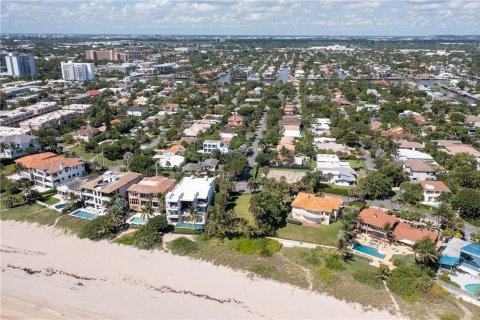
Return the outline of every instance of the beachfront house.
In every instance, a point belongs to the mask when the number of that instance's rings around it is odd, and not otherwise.
[[[368,208],[361,211],[358,217],[358,224],[357,229],[361,232],[372,236],[378,238],[385,238],[386,234],[384,228],[387,223],[392,227],[392,230],[399,221],[395,216],[390,215],[386,214],[383,210],[374,208]]]
[[[175,180],[160,176],[154,177],[145,177],[139,182],[131,185],[127,190],[129,207],[134,211],[142,211],[148,204],[152,207],[154,213],[159,214],[161,206],[160,201],[163,201],[160,196],[165,194],[173,189],[176,183]]]
[[[80,158],[66,158],[51,152],[38,153],[40,154],[29,155],[15,160],[15,162],[20,168],[19,175],[24,178],[27,178],[37,186],[44,188],[54,188],[72,180],[85,174],[85,162]]]
[[[302,222],[302,224],[317,226],[321,224],[328,225],[333,222],[336,221],[341,214],[343,207],[343,201],[340,197],[322,196],[317,196],[314,194],[300,192],[291,204],[292,210],[291,215],[292,219]]]
[[[134,172],[117,172],[107,171],[102,175],[82,185],[82,195],[85,200],[85,206],[101,210],[105,209],[105,205],[115,196],[123,197],[126,198],[127,194],[127,190],[131,185],[139,182],[142,175]]]
[[[204,225],[206,222],[208,215],[208,206],[212,203],[215,191],[215,179],[206,177],[195,177],[184,177],[175,187],[172,191],[168,192],[165,198],[168,223],[175,225],[195,224]]]

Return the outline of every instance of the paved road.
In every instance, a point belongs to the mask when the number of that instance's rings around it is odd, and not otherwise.
[[[368,170],[372,171],[376,171],[377,170],[374,162],[370,155],[369,151],[365,149],[362,146],[361,150],[363,154],[363,158],[365,162],[365,164]]]
[[[255,138],[252,145],[252,154],[248,158],[248,167],[245,171],[240,177],[236,185],[236,191],[241,192],[245,192],[250,193],[251,191],[247,186],[249,178],[251,177],[251,171],[255,163],[255,159],[258,153],[258,149],[259,143],[263,136],[265,130],[266,124],[266,114],[264,114],[262,118],[256,131]]]

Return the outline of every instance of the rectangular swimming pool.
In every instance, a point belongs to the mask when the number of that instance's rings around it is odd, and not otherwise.
[[[72,216],[73,216],[84,219],[92,220],[98,217],[97,216],[97,215],[87,211],[80,209],[78,209],[73,212],[69,214]]]
[[[385,255],[381,253],[376,249],[365,245],[359,244],[358,243],[353,246],[353,250],[365,254],[381,259],[385,259]]]
[[[133,217],[131,218],[130,218],[128,222],[131,224],[140,225],[142,225],[146,223],[142,218],[143,217]]]

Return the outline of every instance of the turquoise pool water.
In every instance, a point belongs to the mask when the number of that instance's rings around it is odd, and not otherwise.
[[[480,295],[480,284],[470,284],[465,286],[465,289],[469,292],[476,295]]]
[[[61,209],[65,208],[66,204],[67,203],[62,203],[64,204],[59,204],[55,205],[56,210],[57,209]]]
[[[359,244],[358,243],[353,246],[353,250],[372,256],[373,256],[380,259],[384,259],[385,257],[385,255],[381,253],[376,249],[365,245]]]
[[[69,214],[72,216],[73,216],[84,219],[92,220],[96,218],[98,216],[90,212],[79,209]]]
[[[131,224],[135,224],[139,225],[141,224],[145,224],[145,221],[140,217],[134,217],[129,220],[129,221]]]

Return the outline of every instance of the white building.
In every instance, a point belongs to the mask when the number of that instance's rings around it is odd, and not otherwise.
[[[167,218],[169,223],[175,225],[179,223],[192,223],[204,225],[208,216],[208,207],[212,202],[215,191],[215,179],[206,177],[196,178],[198,177],[184,177],[175,187],[171,192],[167,193],[166,198],[166,206]],[[191,216],[190,209],[195,206],[197,216]]]
[[[348,162],[344,162],[339,159],[337,155],[333,154],[317,154],[316,158],[317,164],[316,170],[322,172],[323,175],[331,175],[331,179],[327,182],[337,185],[354,185],[356,180],[355,173]]]
[[[451,192],[449,188],[441,181],[423,181],[419,182],[422,187],[424,196],[424,200],[423,203],[427,205],[434,206],[438,206],[441,202],[439,198],[442,194],[449,193]]]
[[[80,114],[89,114],[92,110],[92,104],[69,104],[71,105],[62,106],[61,108],[64,110],[69,110],[74,111]]]
[[[163,168],[167,168],[171,169],[176,168],[182,168],[185,162],[185,158],[184,157],[179,155],[175,155],[174,153],[165,153],[160,155],[156,155],[152,158],[157,159],[157,163],[159,167]]]
[[[107,171],[101,176],[88,182],[81,186],[82,191],[82,195],[85,199],[85,205],[88,207],[92,207],[96,209],[105,209],[105,204],[111,200],[114,196],[118,196],[126,198],[127,194],[127,189],[132,185],[138,183],[141,179],[142,175],[134,172],[115,172]]]
[[[26,129],[39,130],[58,125],[62,125],[62,124],[75,118],[77,114],[77,111],[65,110],[60,110],[52,112],[27,120],[23,121],[19,123],[20,128]]]
[[[408,160],[421,160],[431,164],[436,164],[432,156],[423,152],[417,151],[419,150],[402,149],[398,149],[397,154],[395,158],[396,161],[404,162]]]
[[[19,174],[21,177],[26,178],[33,182],[35,185],[45,188],[54,188],[72,180],[85,174],[85,164],[82,158],[66,158],[51,152],[46,152],[37,154],[29,155],[18,159],[14,162],[21,167]]]
[[[32,135],[22,134],[15,135],[0,136],[0,158],[5,158],[14,159],[25,155],[30,153],[34,153],[40,150],[40,145],[38,137]]]
[[[8,75],[16,77],[28,76],[32,76],[36,75],[36,67],[35,60],[33,55],[26,55],[14,53],[9,53],[5,58],[6,65],[7,67],[7,71]]]
[[[228,153],[229,151],[229,146],[225,144],[220,140],[205,140],[203,144],[203,149],[198,151],[200,153],[211,154],[214,150],[218,150],[222,153]]]
[[[93,63],[75,63],[70,61],[68,62],[61,62],[62,76],[63,79],[69,81],[85,81],[94,80],[95,76],[95,67]]]

